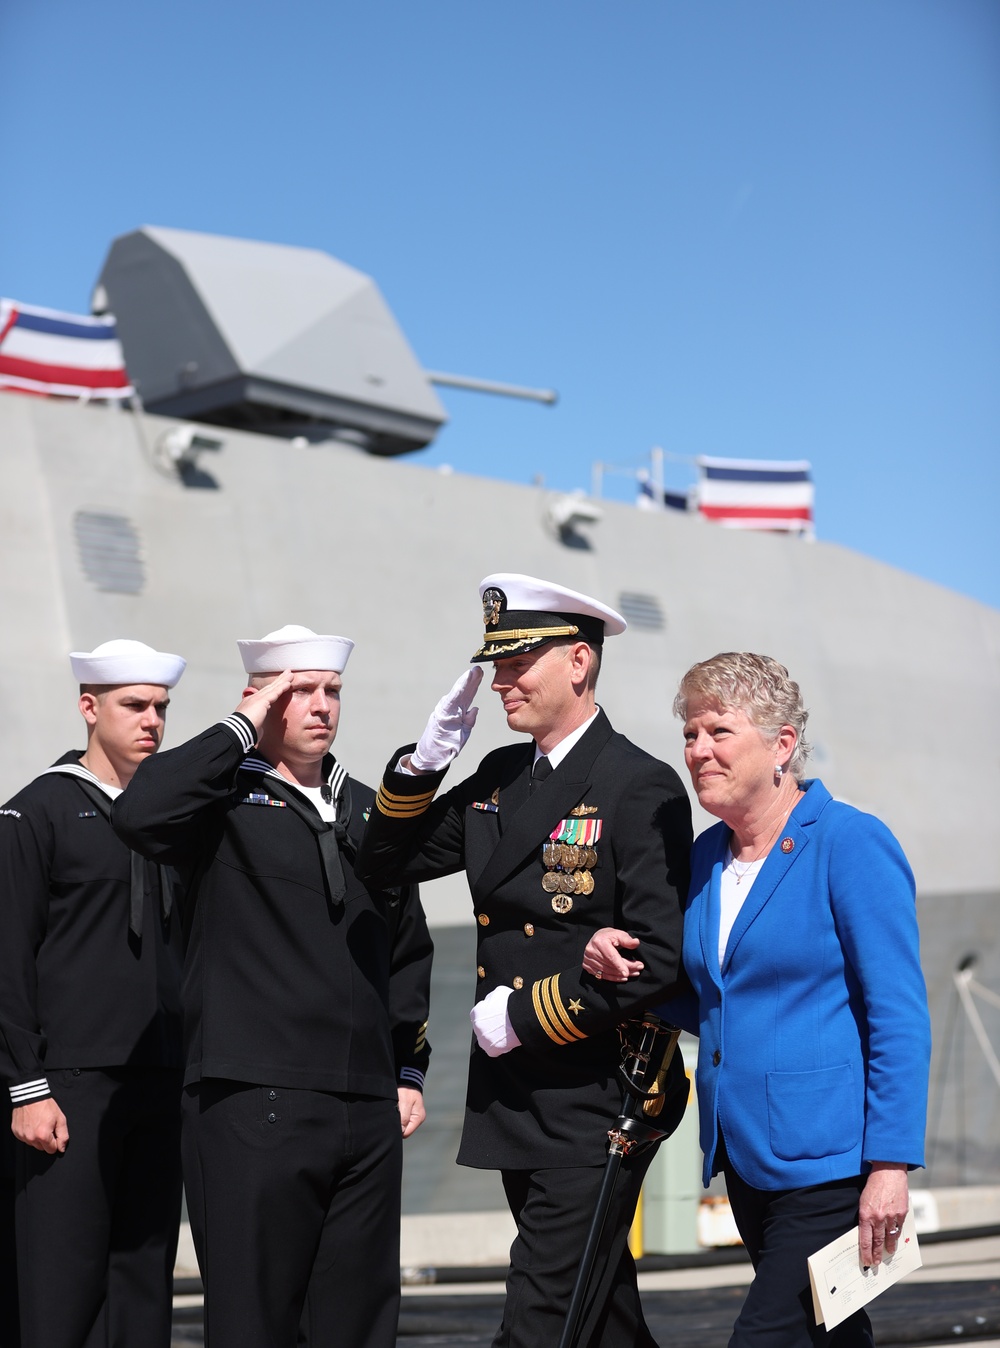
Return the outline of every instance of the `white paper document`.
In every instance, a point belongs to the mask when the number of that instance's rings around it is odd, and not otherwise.
[[[808,1257],[809,1276],[816,1322],[825,1324],[829,1332],[848,1317],[922,1264],[912,1210],[907,1213],[898,1238],[897,1249],[892,1256],[884,1256],[881,1265],[865,1270],[860,1263],[857,1227]]]

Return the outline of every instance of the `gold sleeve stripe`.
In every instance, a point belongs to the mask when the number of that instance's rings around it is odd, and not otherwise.
[[[428,809],[436,793],[432,791],[413,796],[401,796],[387,791],[381,784],[376,797],[376,808],[384,815],[394,818],[411,818],[419,816]]]
[[[550,1039],[560,1046],[566,1042],[562,1036],[555,1033],[550,1026],[546,1015],[543,1011],[540,990],[542,986],[542,982],[535,982],[532,991],[532,1000],[536,1016],[543,1029]]]
[[[551,977],[551,999],[560,1029],[570,1038],[583,1039],[587,1037],[586,1033],[578,1029],[570,1017],[561,996],[559,989],[559,974]]]
[[[415,1051],[418,1052],[425,1046],[426,1037],[427,1023],[426,1020],[420,1027],[417,1032],[415,1046]]]
[[[569,1039],[560,1025],[552,1004],[552,976],[542,982],[542,1004],[547,1017],[546,1032],[557,1042],[561,1044],[569,1043]]]
[[[397,819],[407,819],[419,817],[429,809],[429,802],[421,804],[414,808],[403,808],[387,804],[381,796],[376,796],[376,809],[384,816]]]
[[[588,1036],[572,1023],[563,1004],[559,989],[559,975],[553,975],[534,984],[532,992],[533,1006],[537,1017],[544,1031],[554,1043],[565,1046],[575,1040],[583,1040]]]
[[[402,804],[432,799],[436,791],[436,786],[425,792],[410,794],[398,794],[389,791],[382,782],[378,791],[389,801]]]

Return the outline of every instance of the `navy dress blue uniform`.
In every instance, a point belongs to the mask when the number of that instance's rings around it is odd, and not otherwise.
[[[354,855],[374,792],[355,781],[328,755],[322,767],[338,822],[325,823],[306,796],[251,750],[256,733],[250,720],[236,713],[188,743],[144,763],[114,810],[115,829],[146,856],[178,864],[186,882],[184,1171],[193,1231],[206,1287],[206,1326],[212,1346],[295,1345],[300,1323],[310,1342],[389,1348],[395,1344],[399,1294],[399,1220],[401,1149],[397,1086],[421,1086],[429,1052],[425,1034],[432,948],[416,890],[365,885],[355,876]]]
[[[0,1064],[15,1105],[54,1098],[67,1117],[71,1139],[65,1153],[50,1154],[16,1142],[16,1225],[23,1342],[41,1348],[78,1348],[92,1331],[106,1343],[162,1345],[169,1343],[173,1268],[180,1212],[181,929],[171,879],[136,856],[115,836],[109,822],[111,802],[94,776],[79,764],[80,752],[70,752],[0,809],[0,1030]]]
[[[603,711],[534,794],[529,791],[534,743],[510,746],[489,754],[471,777],[435,801],[444,772],[413,776],[395,769],[407,745],[390,759],[361,847],[358,871],[372,884],[411,882],[466,870],[478,931],[476,1002],[501,985],[514,988],[506,1009],[521,1046],[497,1058],[473,1045],[460,1164],[501,1170],[508,1201],[518,1223],[504,1321],[495,1344],[542,1347],[557,1343],[607,1154],[607,1132],[620,1111],[622,1095],[615,1073],[620,1059],[619,1023],[657,1001],[680,977],[681,901],[686,891],[691,830],[689,801],[676,773],[614,731]],[[642,1317],[626,1235],[650,1153],[626,1160],[580,1339],[581,1345],[648,1345],[653,1343]],[[589,937],[603,926],[623,927],[639,938],[645,967],[639,977],[623,985],[598,982],[583,971],[581,961]],[[583,866],[591,877],[570,893],[547,887],[560,866],[544,848],[555,839],[594,850]],[[581,854],[569,852],[564,874]]]

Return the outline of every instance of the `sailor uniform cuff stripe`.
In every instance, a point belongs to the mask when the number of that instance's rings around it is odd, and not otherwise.
[[[226,727],[234,733],[239,741],[244,753],[248,753],[256,744],[257,732],[251,721],[241,713],[234,713],[222,720],[220,724]]]
[[[9,1087],[9,1091],[12,1103],[15,1107],[47,1097],[51,1094],[47,1078],[43,1077],[38,1079]]]
[[[424,1087],[424,1073],[415,1068],[403,1067],[398,1072],[400,1084],[411,1085],[422,1091]]]

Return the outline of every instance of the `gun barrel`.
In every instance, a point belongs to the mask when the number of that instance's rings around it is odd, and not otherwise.
[[[473,377],[435,371],[425,371],[428,382],[438,385],[534,401],[550,405],[554,405],[558,400],[558,393],[554,390],[533,388]]]

